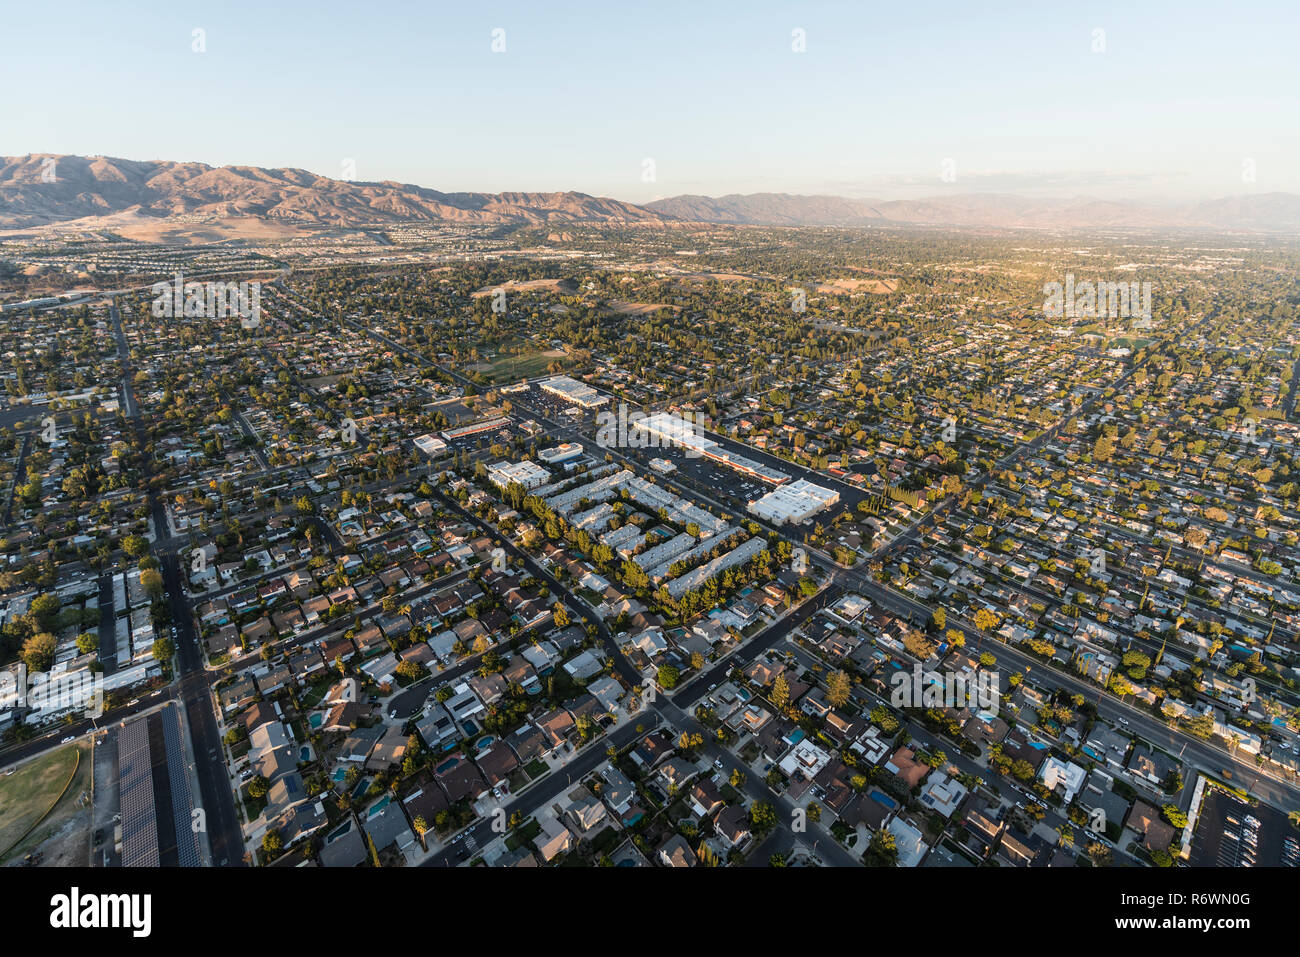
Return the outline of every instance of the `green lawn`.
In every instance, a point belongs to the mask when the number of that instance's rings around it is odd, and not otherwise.
[[[565,362],[562,357],[546,356],[541,350],[531,350],[520,354],[498,355],[490,362],[490,369],[482,371],[492,382],[501,383],[527,378],[533,378],[547,374],[547,365],[556,361]]]
[[[78,746],[68,746],[56,750],[16,768],[12,774],[0,775],[0,855],[6,854],[11,846],[49,810],[67,783],[78,760]],[[89,761],[88,749],[82,760]]]

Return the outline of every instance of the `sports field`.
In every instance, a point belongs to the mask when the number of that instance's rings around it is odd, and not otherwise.
[[[71,745],[56,750],[12,769],[12,773],[0,775],[0,859],[7,857],[10,849],[30,828],[48,812],[67,784],[78,762],[79,746]],[[75,800],[77,788],[72,786],[64,796],[64,801]],[[83,754],[83,767],[78,767],[78,777],[83,777],[82,770],[88,770],[88,761]]]

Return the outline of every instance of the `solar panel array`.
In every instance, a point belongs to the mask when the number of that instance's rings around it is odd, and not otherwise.
[[[182,740],[179,712],[174,708],[166,708],[163,713],[163,725],[167,765],[174,816],[179,865],[185,867],[196,867],[201,865],[198,834],[192,826],[194,804],[187,771],[187,764]]]
[[[200,836],[192,826],[194,803],[178,709],[170,706],[155,714],[129,719],[118,734],[120,814],[122,823],[122,867],[157,867],[162,864],[160,848],[166,847],[170,865],[173,834],[159,835],[160,820],[165,821],[169,832],[174,832],[177,862],[180,866],[201,866]],[[160,762],[165,765],[166,778],[155,777],[154,766]],[[162,735],[150,735],[150,725],[161,726]],[[160,808],[156,802],[162,800],[171,803]]]
[[[147,719],[137,718],[127,722],[121,729],[118,738],[119,760],[119,798],[122,829],[122,867],[158,867],[160,862]]]

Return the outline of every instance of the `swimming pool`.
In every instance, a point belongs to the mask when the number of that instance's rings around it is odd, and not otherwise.
[[[348,832],[352,826],[352,824],[350,820],[344,822],[341,826],[327,836],[326,843],[330,843]]]
[[[457,766],[460,762],[460,758],[458,756],[449,759],[436,766],[435,773],[441,773]]]
[[[323,723],[324,719],[324,714],[319,712],[309,715],[309,724],[312,729],[319,729]]]
[[[495,737],[491,735],[487,735],[477,741],[477,747],[480,751],[490,746],[495,741]]]
[[[389,804],[391,800],[391,795],[385,795],[383,798],[370,808],[367,814],[368,819],[372,819],[384,810]]]
[[[893,799],[879,791],[873,790],[869,796],[878,803],[891,809],[898,809],[898,804]]]

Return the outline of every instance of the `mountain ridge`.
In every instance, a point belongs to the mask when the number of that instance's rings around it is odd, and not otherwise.
[[[1188,229],[1300,235],[1300,195],[1279,192],[1232,196],[1192,203],[1160,205],[1079,197],[1048,199],[1005,193],[966,193],[901,200],[781,193],[728,194],[716,197],[689,193],[637,204],[575,191],[446,192],[390,180],[360,182],[334,179],[295,167],[213,166],[195,162],[132,160],[101,156],[29,154],[18,157],[0,157],[0,229],[23,229],[62,224],[101,223],[123,217],[160,224],[218,220],[261,221],[275,228],[433,223],[522,226],[565,226],[585,223],[677,227],[702,224],[773,226],[912,226],[1017,229]]]
[[[212,167],[207,164],[47,154],[0,158],[0,227],[26,228],[129,212],[162,220],[181,216],[254,217],[294,224],[345,226],[381,223],[452,222],[476,224],[555,225],[589,222],[664,224],[667,218],[636,205],[574,191],[549,192],[451,193],[391,181],[363,182],[331,179],[302,169],[243,166]]]
[[[1275,192],[1188,203],[1161,205],[1090,198],[1040,199],[1005,193],[972,193],[907,200],[855,199],[837,196],[778,193],[730,194],[719,197],[686,194],[644,203],[644,207],[679,220],[742,225],[829,226],[905,225],[1016,228],[1169,228],[1238,230],[1300,234],[1300,195]]]

